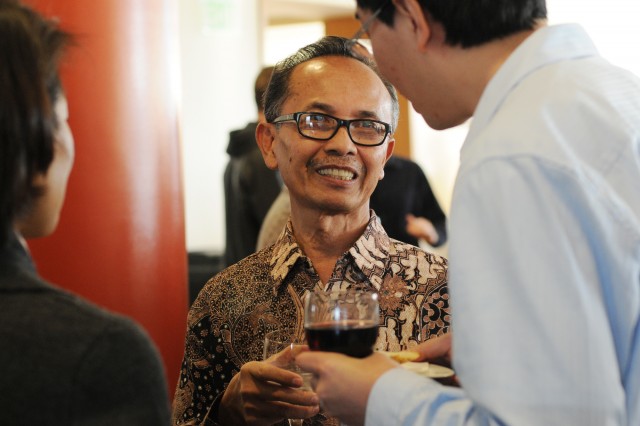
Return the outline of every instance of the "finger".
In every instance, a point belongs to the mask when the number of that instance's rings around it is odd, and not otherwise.
[[[241,391],[243,399],[251,399],[269,402],[280,401],[295,405],[312,406],[318,404],[318,399],[314,392],[300,388],[296,382],[293,387],[285,384],[286,380],[277,380],[276,374],[262,375],[266,380],[257,379],[252,373],[259,375],[263,372],[258,365],[249,369],[249,374],[243,370]],[[285,373],[289,373],[295,376],[302,382],[302,377],[296,373],[284,370]],[[273,373],[280,369],[272,366],[269,370]]]
[[[283,401],[289,403],[293,405],[309,407],[319,406],[319,399],[317,395],[314,391],[310,390],[304,390],[296,389],[291,393],[286,395],[286,398],[282,398]]]
[[[450,366],[451,362],[451,334],[449,333],[429,340],[411,349],[417,351],[420,355],[419,360],[433,362],[442,365]]]
[[[248,418],[256,418],[262,421],[267,420],[277,421],[284,418],[305,418],[313,416],[319,412],[319,400],[317,396],[314,392],[286,387],[269,382],[257,382],[255,387],[248,387],[245,391],[241,392],[244,405],[245,416]]]
[[[340,354],[336,354],[327,352],[315,351],[308,351],[300,353],[296,356],[295,361],[296,365],[303,370],[314,374],[314,376],[318,376],[323,367],[326,361],[330,363],[332,359],[336,356],[340,356]]]
[[[293,358],[293,354],[292,351],[295,345],[290,345],[281,351],[272,355],[267,359],[265,361],[272,364],[280,366],[285,366],[292,362]]]
[[[296,387],[301,387],[303,384],[303,380],[301,376],[296,373],[267,362],[253,361],[243,365],[241,371],[246,374],[250,375],[253,380],[263,382],[273,382],[283,386]]]
[[[245,423],[252,425],[271,425],[285,419],[287,415],[285,410],[276,404],[272,403],[266,403],[263,401],[245,401],[243,407]]]
[[[317,414],[320,412],[320,408],[319,403],[312,406],[288,405],[284,404],[282,410],[283,408],[284,417],[292,419],[303,419],[315,416]]]
[[[267,421],[267,424],[271,424],[280,420],[289,418],[296,419],[302,419],[312,417],[320,412],[320,408],[319,404],[311,406],[300,406],[277,401],[267,403],[259,403],[253,404],[249,403],[245,405],[245,416],[248,418],[253,418],[262,422]]]
[[[293,405],[306,406],[313,406],[318,405],[319,401],[318,397],[314,391],[268,384],[260,387],[261,398],[268,402],[281,402]]]
[[[308,345],[304,344],[302,345],[293,345],[291,349],[291,352],[293,360],[295,361],[295,357],[301,353],[306,352],[310,350]]]

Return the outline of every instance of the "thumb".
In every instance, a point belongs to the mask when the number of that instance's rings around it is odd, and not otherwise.
[[[316,374],[319,372],[322,363],[323,358],[317,353],[310,351],[304,351],[295,356],[295,362],[298,367],[305,371]]]

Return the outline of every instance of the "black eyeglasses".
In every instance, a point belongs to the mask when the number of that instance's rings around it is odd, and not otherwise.
[[[373,23],[377,17],[388,4],[391,3],[391,0],[386,0],[380,7],[374,11],[368,19],[362,24],[360,28],[352,37],[347,43],[347,45],[351,51],[358,42],[358,41],[364,34],[368,33],[369,28]]]
[[[391,126],[385,122],[369,119],[362,119],[344,120],[324,113],[306,112],[298,112],[291,114],[283,115],[273,120],[274,124],[291,121],[296,121],[298,132],[304,137],[316,140],[328,140],[334,137],[341,126],[346,127],[350,138],[354,144],[365,146],[377,146],[382,144],[391,130]]]

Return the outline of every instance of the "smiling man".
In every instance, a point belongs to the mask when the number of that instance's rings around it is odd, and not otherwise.
[[[446,259],[389,238],[369,207],[369,197],[384,173],[382,168],[394,149],[393,131],[397,123],[398,105],[394,88],[379,75],[372,62],[352,55],[348,40],[336,37],[327,37],[304,48],[276,66],[265,96],[265,114],[267,122],[257,126],[257,140],[268,168],[278,169],[290,192],[291,219],[276,243],[233,265],[211,279],[205,286],[190,309],[184,361],[174,403],[174,424],[272,424],[290,418],[313,418],[313,424],[336,424],[335,419],[329,419],[319,412],[317,395],[297,389],[302,384],[300,376],[278,367],[274,361],[261,361],[265,333],[279,328],[292,327],[302,333],[304,296],[313,289],[337,290],[354,286],[364,286],[378,292],[381,312],[377,349],[392,351],[413,347],[423,341],[448,331],[449,322]]]

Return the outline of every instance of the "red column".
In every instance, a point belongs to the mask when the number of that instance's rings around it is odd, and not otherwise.
[[[149,332],[163,356],[171,396],[176,384],[182,355],[187,305],[187,267],[178,126],[178,104],[176,85],[179,81],[178,28],[178,0],[102,0],[96,1],[26,0],[45,15],[58,17],[63,27],[77,35],[77,45],[69,51],[62,69],[63,80],[70,107],[70,125],[75,136],[76,158],[59,227],[52,237],[30,242],[37,267],[42,276],[101,305],[134,318]]]

